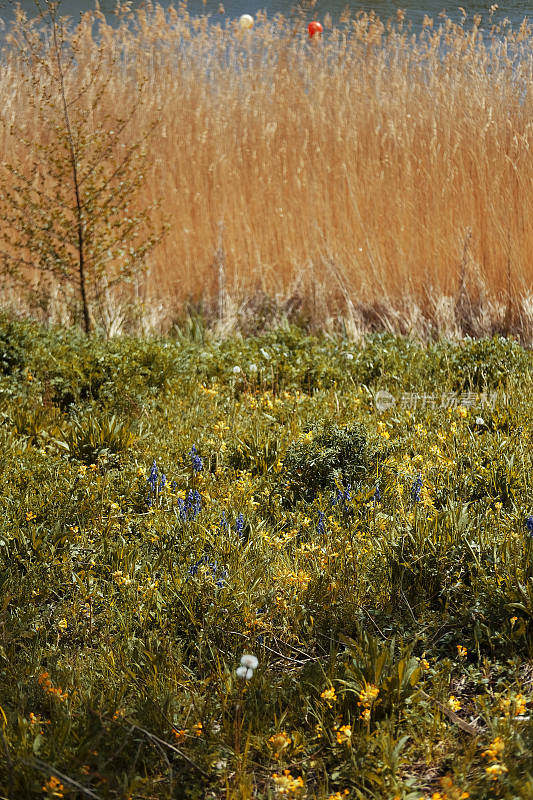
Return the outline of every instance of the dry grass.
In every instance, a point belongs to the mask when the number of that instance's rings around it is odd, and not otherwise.
[[[139,288],[158,324],[188,298],[202,299],[222,313],[249,297],[268,296],[294,307],[295,298],[308,315],[324,322],[338,315],[350,318],[353,325],[384,324],[392,327],[480,333],[506,329],[520,331],[527,340],[532,334],[533,234],[533,30],[524,22],[518,31],[485,19],[483,40],[478,19],[457,25],[445,17],[429,21],[416,39],[401,18],[388,25],[364,13],[334,29],[327,25],[324,41],[308,42],[304,23],[257,15],[253,32],[240,33],[235,22],[220,16],[218,24],[189,16],[185,8],[167,11],[157,7],[124,15],[121,24],[112,26],[98,13],[86,16],[78,32],[84,50],[75,79],[82,81],[96,62],[99,38],[106,62],[106,93],[102,111],[126,106],[140,78],[146,79],[143,103],[133,123],[132,137],[159,115],[161,123],[148,145],[151,159],[145,199],[164,198],[161,211],[171,223],[170,234],[153,255],[149,280]],[[2,117],[27,126],[37,142],[49,133],[36,129],[15,58],[7,52],[0,82]],[[0,139],[3,159],[17,156],[17,140],[5,130]],[[364,310],[373,309],[374,323]]]

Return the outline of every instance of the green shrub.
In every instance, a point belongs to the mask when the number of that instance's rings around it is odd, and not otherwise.
[[[284,461],[282,476],[284,497],[292,504],[302,499],[309,503],[319,494],[341,487],[356,489],[375,462],[380,452],[375,445],[370,445],[367,440],[367,434],[362,425],[356,423],[342,426],[332,423],[316,423],[306,429],[306,433],[288,448]]]
[[[9,375],[17,371],[21,372],[26,365],[27,330],[24,324],[8,318],[5,314],[0,314],[0,374]]]

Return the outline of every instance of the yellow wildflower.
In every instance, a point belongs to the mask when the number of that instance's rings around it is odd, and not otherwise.
[[[274,756],[275,758],[279,758],[280,753],[285,749],[291,744],[291,740],[290,736],[283,731],[278,733],[271,736],[268,741],[273,745],[275,751]]]
[[[506,716],[511,716],[516,717],[525,714],[527,706],[527,700],[525,696],[521,694],[519,694],[506,698],[502,698],[500,702],[500,708]]]
[[[345,724],[338,729],[336,733],[337,742],[340,744],[347,742],[351,740],[352,733],[351,726],[347,724]]]
[[[273,779],[278,794],[289,796],[289,795],[299,793],[304,786],[303,780],[301,776],[297,778],[293,778],[290,771],[286,768],[281,776],[274,772]]]
[[[447,800],[467,800],[470,796],[468,792],[462,790],[458,787],[454,785],[453,778],[449,775],[445,775],[440,780],[441,787],[444,791],[441,796]]]
[[[331,688],[326,689],[322,692],[320,696],[331,706],[337,699],[334,687],[329,687]]]
[[[379,694],[379,690],[374,684],[368,684],[359,694],[359,700],[358,705],[368,708],[372,705],[377,698]]]
[[[459,657],[462,658],[466,658],[467,654],[467,648],[461,645],[457,645],[457,649]]]
[[[448,702],[449,707],[455,712],[459,711],[462,707],[461,703],[454,695],[450,695]]]
[[[51,776],[49,779],[42,787],[43,792],[46,792],[50,797],[61,798],[64,796],[63,791],[64,791],[64,787],[57,777]]]
[[[507,768],[504,764],[500,763],[495,763],[486,767],[485,770],[486,774],[494,781],[501,777],[504,773],[509,772]]]
[[[482,757],[486,758],[491,762],[495,761],[500,757],[503,752],[505,748],[505,744],[500,736],[497,736],[492,742],[486,750],[482,752]]]

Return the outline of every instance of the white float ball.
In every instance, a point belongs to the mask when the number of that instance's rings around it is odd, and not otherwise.
[[[248,14],[244,14],[239,18],[239,23],[240,27],[244,30],[253,28],[254,21],[252,16]]]

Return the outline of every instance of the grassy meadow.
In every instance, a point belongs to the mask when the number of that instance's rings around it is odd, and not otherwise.
[[[167,330],[184,301],[203,302],[205,314],[222,312],[230,327],[243,307],[253,317],[266,303],[294,317],[303,315],[319,326],[342,318],[355,330],[482,335],[511,332],[532,341],[533,231],[533,33],[527,20],[515,30],[495,7],[483,17],[426,19],[422,30],[415,34],[401,10],[392,22],[363,12],[334,26],[326,16],[323,40],[308,41],[306,26],[311,8],[289,17],[257,15],[253,31],[243,31],[222,12],[214,19],[190,17],[185,4],[169,11],[149,2],[145,10],[133,12],[124,4],[117,18],[107,19],[98,11],[86,14],[61,45],[75,50],[64,81],[67,97],[78,109],[88,138],[110,134],[106,152],[116,164],[128,142],[141,139],[148,155],[138,202],[154,208],[150,225],[168,225],[168,232],[150,255],[148,275],[104,293],[95,291],[95,321],[109,331]],[[28,46],[18,22],[7,32],[0,80],[2,160],[15,164],[31,185],[53,186],[56,163],[35,174],[35,161],[57,129],[38,112],[52,103],[47,81],[54,58],[44,45],[42,61],[19,55]],[[7,280],[1,290],[3,306],[29,309],[42,319],[68,323],[77,318],[76,298],[56,279],[41,297],[37,274],[26,299]],[[122,129],[124,108],[136,110]],[[31,70],[38,83],[27,82]],[[106,267],[112,274],[114,254]],[[89,174],[95,167],[87,155]]]
[[[532,459],[533,385],[533,31],[527,20],[516,30],[492,8],[484,19],[429,18],[415,35],[402,11],[390,23],[365,13],[324,24],[324,39],[306,37],[312,3],[304,3],[288,18],[257,15],[252,30],[242,31],[221,7],[216,20],[150,4],[140,12],[120,4],[113,20],[94,10],[75,26],[53,16],[55,5],[45,1],[52,23],[45,28],[21,14],[5,34],[0,87],[0,800],[95,798],[99,800],[533,800],[533,463]]]
[[[100,338],[3,317],[0,321],[0,784],[1,798],[117,798],[133,800],[180,798],[363,800],[520,800],[533,797],[533,573],[532,354],[511,339],[422,343],[386,334],[372,334],[357,344],[344,336],[313,335],[289,325],[255,337],[215,338],[197,318],[166,339]]]

